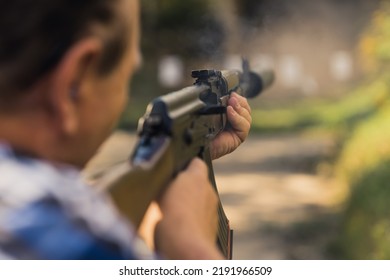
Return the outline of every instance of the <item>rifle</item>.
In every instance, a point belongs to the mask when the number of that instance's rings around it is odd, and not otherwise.
[[[209,172],[209,178],[214,188],[218,192],[214,176],[210,153],[210,141],[227,126],[226,108],[230,93],[234,91],[243,96],[250,98],[257,96],[261,91],[272,84],[274,77],[272,70],[259,73],[250,71],[248,62],[243,59],[243,71],[231,70],[200,70],[192,72],[192,77],[196,79],[194,85],[185,88],[154,99],[148,106],[145,115],[139,120],[138,129],[138,141],[132,155],[129,160],[114,167],[98,180],[98,186],[101,190],[109,192],[120,212],[126,217],[138,228],[150,203],[157,198],[173,178],[195,157],[200,157],[206,162]],[[232,231],[222,205],[219,201],[218,211],[219,221],[217,243],[221,251],[227,259],[232,259]]]

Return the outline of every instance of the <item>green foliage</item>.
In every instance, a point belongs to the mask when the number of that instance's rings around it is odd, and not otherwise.
[[[390,56],[390,1],[383,0],[380,7],[374,15],[371,23],[361,38],[359,48],[364,68],[368,71],[374,72],[378,73],[389,68]]]
[[[340,235],[336,245],[338,258],[353,259],[390,259],[390,209],[389,205],[390,197],[390,158],[388,154],[382,161],[359,174],[359,178],[351,185],[352,189]]]
[[[374,15],[371,26],[367,30],[361,40],[360,49],[366,70],[376,73],[381,73],[373,85],[377,84],[377,91],[383,91],[378,100],[378,111],[373,115],[357,124],[355,129],[351,131],[338,160],[336,166],[336,173],[346,184],[350,192],[350,197],[347,203],[344,218],[339,237],[336,243],[336,257],[350,259],[390,259],[390,140],[390,101],[388,97],[390,77],[387,73],[390,65],[390,1],[383,1],[380,8]]]
[[[360,174],[365,173],[365,170],[369,170],[375,166],[378,166],[382,162],[390,158],[390,105],[385,105],[377,114],[360,124],[352,133],[349,139],[346,141],[345,146],[340,156],[337,167],[338,173],[349,182],[353,184],[356,181],[360,180]]]
[[[336,166],[336,170],[339,177],[346,182],[350,192],[350,198],[347,202],[344,220],[336,246],[337,257],[349,259],[390,259],[390,188],[389,184],[390,180],[390,104],[386,103],[377,114],[359,124],[345,144]]]

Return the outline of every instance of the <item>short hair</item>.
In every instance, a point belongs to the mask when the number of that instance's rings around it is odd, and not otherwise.
[[[113,25],[105,41],[103,54],[99,62],[98,73],[103,74],[108,73],[118,62],[124,52],[127,39],[123,38],[125,23],[117,18],[118,10],[117,5],[119,0],[0,0],[0,98],[5,97],[9,92],[14,93],[27,89],[35,83],[38,79],[46,74],[55,67],[72,44],[90,32],[92,24]]]

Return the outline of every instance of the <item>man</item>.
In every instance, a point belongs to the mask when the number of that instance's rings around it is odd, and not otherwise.
[[[138,2],[134,0],[16,0],[10,1],[0,0],[1,6],[0,15],[0,147],[0,258],[49,259],[115,259],[152,258],[157,256],[144,252],[142,243],[132,227],[116,212],[109,199],[81,182],[79,172],[113,129],[126,103],[128,81],[140,63],[138,20]],[[223,257],[215,246],[217,198],[207,178],[207,168],[201,160],[197,159],[191,162],[187,170],[178,175],[159,202],[163,218],[159,223],[155,235],[158,257],[177,259],[219,259]],[[225,132],[212,143],[213,159],[233,151],[248,135],[251,119],[249,106],[245,99],[235,95],[229,100],[228,117],[233,129]]]

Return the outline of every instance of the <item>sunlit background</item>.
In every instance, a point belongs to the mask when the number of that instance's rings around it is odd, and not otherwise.
[[[294,0],[164,0],[154,1],[144,0],[142,10],[142,40],[143,66],[132,82],[130,105],[123,117],[120,128],[133,131],[148,102],[153,98],[191,84],[190,70],[199,68],[222,69],[241,68],[241,57],[248,57],[253,67],[274,69],[277,79],[271,90],[251,102],[253,110],[253,129],[249,140],[237,152],[216,162],[215,167],[222,200],[235,230],[235,259],[390,259],[390,115],[389,92],[390,30],[390,1],[369,0],[326,0],[316,1]]]

